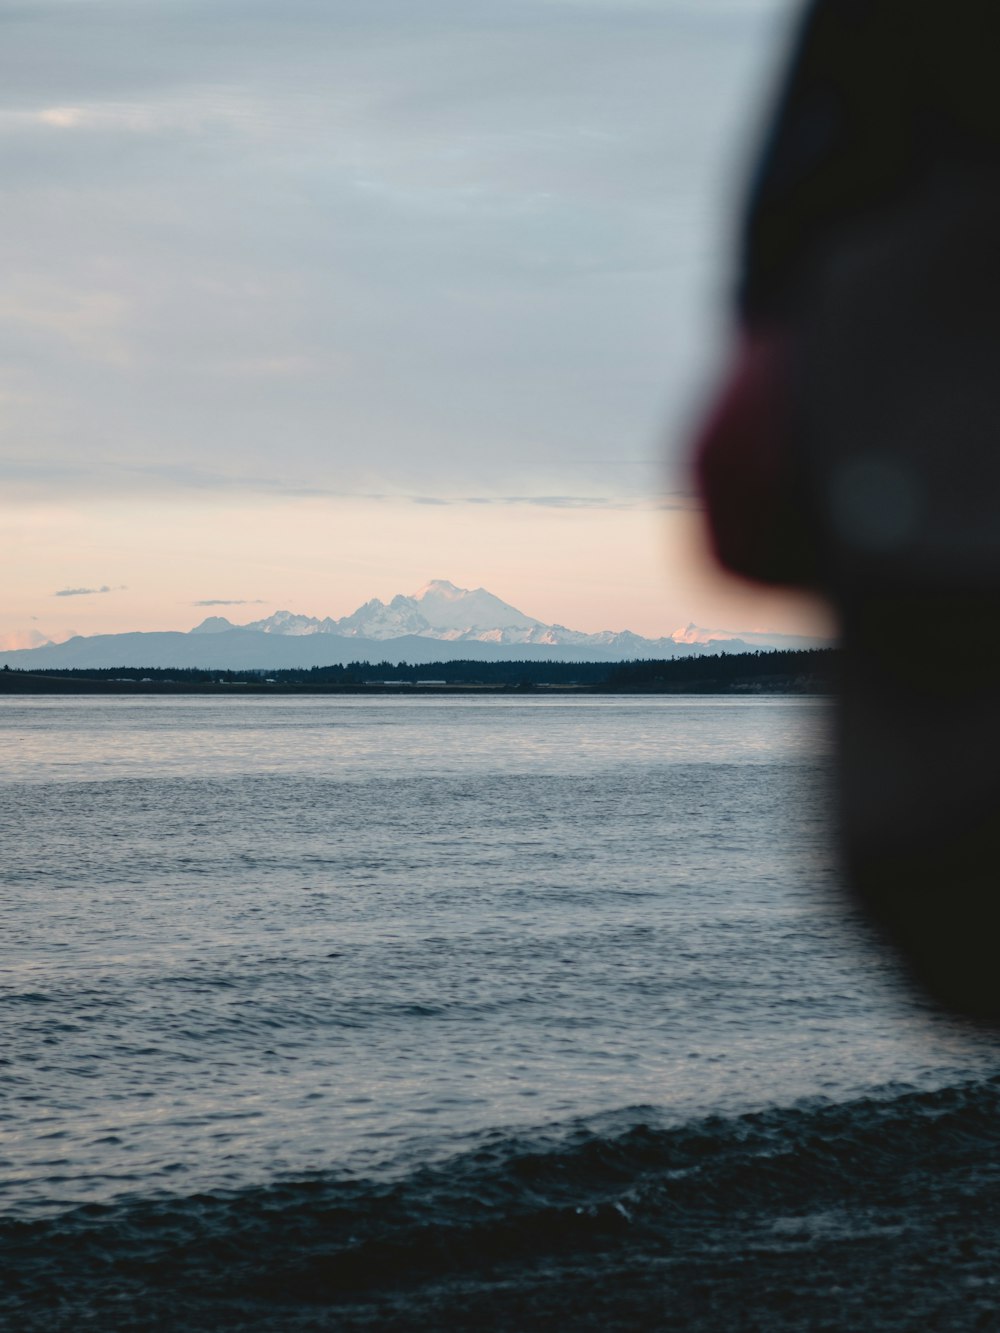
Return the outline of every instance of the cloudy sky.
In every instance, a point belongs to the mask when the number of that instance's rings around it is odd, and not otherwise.
[[[369,597],[412,591],[435,576],[490,589],[535,616],[579,627],[668,632],[682,622],[790,629],[800,611],[772,598],[757,603],[714,581],[695,563],[682,438],[724,331],[733,207],[791,14],[788,0],[10,0],[0,5],[0,231],[5,279],[0,291],[1,553],[7,572],[0,636],[191,627],[210,604],[231,604],[237,622],[279,608],[339,616]]]

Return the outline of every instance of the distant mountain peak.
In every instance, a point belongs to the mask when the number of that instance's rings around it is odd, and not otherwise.
[[[413,594],[411,600],[420,601],[430,595],[437,595],[454,598],[469,595],[470,590],[460,588],[449,580],[441,579],[434,579],[425,584],[420,590]],[[474,591],[484,591],[481,588]]]
[[[209,616],[188,633],[141,633],[73,638],[68,642],[0,652],[0,664],[51,666],[210,666],[242,668],[344,663],[366,657],[374,662],[398,654],[398,660],[429,662],[465,657],[619,661],[629,658],[669,658],[688,654],[825,646],[822,640],[759,631],[734,633],[688,625],[667,637],[649,639],[627,631],[583,632],[532,618],[485,589],[462,589],[448,580],[435,579],[412,596],[395,595],[388,604],[374,597],[347,616],[323,619],[282,610],[248,624],[236,625],[223,616]]]
[[[469,589],[460,588],[448,580],[436,579],[427,584],[408,601],[426,620],[430,631],[445,631],[449,638],[463,636],[478,637],[485,633],[495,636],[497,631],[511,630],[524,631],[545,628],[540,621],[527,615],[483,588]]]
[[[191,634],[210,634],[224,632],[231,630],[237,627],[225,617],[216,615],[207,617],[190,631]]]
[[[719,651],[721,647],[803,647],[818,642],[791,636],[706,629],[691,623],[660,639],[647,639],[628,630],[588,633],[536,620],[482,587],[467,590],[446,579],[433,579],[412,595],[396,594],[388,603],[373,597],[347,616],[321,618],[280,610],[265,618],[238,627],[223,616],[211,616],[190,632],[198,634],[224,633],[238,628],[279,636],[333,636],[374,641],[389,641],[409,636],[452,644],[477,642],[504,645],[592,648],[625,656],[673,656],[679,651]]]

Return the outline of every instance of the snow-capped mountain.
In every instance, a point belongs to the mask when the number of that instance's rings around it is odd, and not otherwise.
[[[762,648],[801,648],[821,646],[820,641],[798,636],[704,630],[690,624],[663,638],[648,639],[626,630],[588,633],[536,620],[484,589],[464,590],[445,580],[434,580],[412,596],[397,595],[387,603],[374,598],[341,619],[321,618],[280,610],[265,618],[238,625],[221,616],[210,616],[189,632],[139,633],[70,638],[67,642],[0,653],[0,664],[22,667],[193,666],[245,668],[328,665],[360,660],[426,662],[463,658],[515,658],[614,661],[636,658],[666,658],[705,652],[736,652]]]
[[[398,595],[386,604],[376,597],[342,618],[318,618],[279,610],[269,617],[237,626],[217,615],[204,620],[192,633],[216,633],[237,628],[270,634],[299,635],[327,634],[380,641],[411,635],[454,643],[475,641],[503,645],[591,646],[618,651],[623,657],[676,650],[679,645],[704,646],[738,638],[745,644],[755,640],[761,646],[786,647],[813,646],[813,641],[785,635],[736,634],[722,630],[703,630],[691,624],[663,638],[648,639],[628,631],[581,632],[556,624],[546,624],[522,612],[485,589],[465,590],[446,580],[433,580],[412,596]]]
[[[535,642],[557,642],[547,635],[556,629],[526,615],[482,588],[472,590],[462,589],[445,580],[434,580],[412,596],[396,595],[388,604],[374,597],[355,611],[338,619],[313,617],[280,610],[267,618],[243,624],[240,628],[272,634],[294,635],[335,634],[346,637],[385,640],[407,635],[416,635],[448,641],[471,640],[502,643]],[[192,633],[214,633],[238,627],[222,617],[212,616],[195,628]]]

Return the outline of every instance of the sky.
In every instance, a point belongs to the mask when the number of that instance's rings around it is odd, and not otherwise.
[[[0,553],[7,575],[0,613],[0,646],[26,646],[38,638],[144,629],[188,629],[209,613],[250,621],[279,608],[333,617],[439,578],[491,591],[545,622],[661,635],[691,621],[710,628],[799,630],[815,624],[814,608],[788,598],[753,594],[714,575],[700,553],[700,519],[687,472],[685,442],[727,334],[736,208],[794,12],[788,0],[11,0],[0,6],[0,233],[5,279],[0,296]]]

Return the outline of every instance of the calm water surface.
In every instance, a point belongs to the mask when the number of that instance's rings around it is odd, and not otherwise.
[[[840,1104],[869,1091],[929,1090],[996,1072],[997,1044],[923,1011],[898,990],[891,967],[838,900],[827,826],[829,759],[824,707],[818,700],[705,698],[171,698],[4,699],[0,712],[3,966],[0,991],[0,1176],[5,1210],[48,1214],[78,1202],[258,1186],[315,1173],[374,1178],[459,1154],[488,1133],[610,1126],[639,1114],[665,1125],[818,1099]]]

